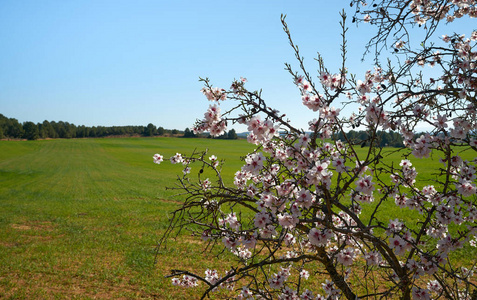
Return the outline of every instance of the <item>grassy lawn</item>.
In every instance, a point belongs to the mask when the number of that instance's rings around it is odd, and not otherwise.
[[[230,162],[234,156],[236,161],[226,173],[239,168],[241,162],[236,158],[252,148],[244,141],[235,141],[154,138],[96,139],[25,141],[0,141],[0,298],[32,299],[37,298],[150,298],[167,299],[194,298],[192,290],[186,292],[176,289],[163,276],[180,261],[181,267],[203,268],[208,259],[192,258],[188,254],[192,251],[199,253],[200,245],[188,242],[172,242],[168,251],[160,256],[158,262],[154,266],[155,248],[161,234],[168,223],[168,213],[179,206],[180,198],[173,198],[173,191],[166,191],[164,186],[170,186],[181,171],[181,166],[175,166],[168,163],[158,166],[152,163],[152,155],[157,152],[168,156],[180,152],[188,152],[208,148],[220,158],[225,158]]]
[[[174,197],[174,191],[164,189],[172,185],[182,169],[182,165],[172,165],[166,162],[158,166],[152,163],[152,154],[160,153],[168,157],[178,152],[190,154],[194,149],[200,150],[209,149],[209,153],[227,161],[223,175],[230,180],[242,164],[239,158],[254,148],[243,140],[222,140],[162,138],[44,140],[40,141],[0,141],[0,298],[14,299],[69,298],[81,299],[100,298],[116,299],[120,298],[197,299],[197,291],[175,288],[164,276],[173,268],[189,269],[202,271],[211,266],[213,258],[201,252],[203,246],[196,240],[185,235],[179,240],[170,242],[168,248],[161,252],[155,265],[154,261],[157,242],[168,224],[169,213],[180,205],[181,197]],[[431,185],[433,177],[432,171],[439,162],[436,158],[427,160],[411,159],[419,173],[424,174]],[[389,214],[395,217],[412,218],[408,211],[398,211],[392,202],[382,208],[390,209]],[[226,261],[215,262],[215,267],[222,270]],[[396,160],[398,155],[394,154],[387,159]]]

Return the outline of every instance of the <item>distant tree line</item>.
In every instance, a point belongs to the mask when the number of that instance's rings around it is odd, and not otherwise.
[[[233,129],[231,129],[227,132],[223,132],[225,133],[218,137],[216,138],[220,139],[237,139],[238,137],[238,136],[235,130]]]
[[[376,136],[379,147],[404,147],[403,142],[403,138],[399,133],[392,131],[386,132],[388,131],[378,131]],[[351,130],[345,134],[347,138],[352,144],[360,144],[364,146],[369,145],[370,141],[370,137],[368,131],[357,131]],[[342,141],[346,141],[343,132],[338,133],[334,138]]]
[[[187,127],[183,132],[176,129],[169,130],[162,127],[157,127],[151,123],[146,126],[93,126],[91,127],[82,125],[78,126],[71,123],[61,121],[55,122],[46,120],[41,123],[36,123],[29,121],[21,123],[16,119],[12,118],[8,118],[0,113],[0,139],[10,138],[11,139],[25,139],[32,140],[50,138],[78,138],[97,137],[120,136],[151,136],[174,135],[183,134],[183,137],[190,138],[198,136]],[[403,147],[403,138],[399,133],[391,131],[379,131],[377,135],[379,147]],[[358,144],[369,145],[369,137],[368,132],[350,130],[346,134],[349,141],[354,144]],[[231,130],[216,138],[221,139],[237,139],[238,135],[234,129]],[[333,137],[345,141],[346,141],[342,132]],[[211,137],[205,136],[201,135],[201,137]]]
[[[218,139],[238,139],[238,136],[235,130],[233,129],[232,129],[217,137],[214,138]],[[184,131],[184,133],[183,137],[188,138],[189,138],[200,137],[193,132],[193,131],[188,128],[187,127]],[[199,136],[202,137],[213,138],[209,135],[205,135],[203,134]]]
[[[41,123],[36,123],[29,121],[21,123],[16,119],[12,118],[8,118],[0,113],[0,139],[25,139],[32,140],[48,138],[79,138],[96,137],[119,136],[149,136],[176,135],[180,133],[177,129],[169,130],[162,127],[158,128],[150,122],[147,126],[93,126],[91,127],[82,125],[78,126],[71,123],[60,121],[58,122],[45,120]]]

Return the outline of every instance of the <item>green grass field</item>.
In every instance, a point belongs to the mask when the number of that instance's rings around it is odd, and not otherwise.
[[[180,261],[181,265],[198,268],[205,264],[188,256],[191,249],[199,251],[200,247],[194,243],[179,242],[171,244],[170,251],[159,257],[159,261],[154,265],[155,247],[168,221],[168,213],[179,206],[179,199],[173,197],[173,191],[166,191],[165,187],[170,186],[181,171],[181,167],[165,163],[159,166],[152,163],[152,155],[157,152],[169,156],[179,152],[189,152],[210,148],[210,153],[231,161],[232,167],[226,170],[229,174],[240,167],[240,162],[237,158],[253,148],[244,141],[166,138],[125,138],[121,139],[91,139],[24,141],[0,141],[0,298],[24,299],[57,298],[148,298],[169,299],[191,298],[193,291],[188,295],[170,285],[170,279],[164,279],[163,275]]]
[[[155,247],[168,223],[169,213],[180,205],[181,197],[174,197],[174,191],[164,189],[174,184],[176,176],[181,174],[182,166],[165,162],[159,166],[152,163],[152,154],[160,153],[168,157],[178,152],[190,154],[194,149],[201,150],[208,148],[210,154],[226,160],[224,174],[229,180],[242,164],[239,158],[254,148],[243,140],[222,140],[167,138],[112,138],[104,139],[43,140],[39,141],[0,141],[0,298],[13,299],[71,298],[80,299],[103,298],[115,299],[122,298],[197,299],[197,291],[175,288],[165,276],[172,267],[204,271],[213,258],[201,253],[202,245],[186,235],[176,241],[171,241],[168,248],[162,251],[155,265]],[[415,167],[432,183],[431,164],[438,164],[437,160],[414,160]],[[409,217],[408,213],[391,211],[389,215]],[[222,269],[222,262],[214,262],[217,268]]]

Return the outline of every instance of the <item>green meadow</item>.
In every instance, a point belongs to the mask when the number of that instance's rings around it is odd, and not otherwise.
[[[182,198],[166,187],[173,186],[182,169],[182,165],[171,165],[168,161],[156,166],[151,158],[156,152],[168,157],[178,152],[190,154],[195,150],[209,149],[208,155],[215,155],[226,162],[223,173],[229,182],[242,164],[240,158],[254,148],[244,140],[223,140],[168,138],[106,138],[101,139],[66,139],[31,141],[0,141],[0,298],[4,299],[90,299],[94,298],[109,299],[153,298],[160,299],[197,299],[197,291],[177,288],[170,284],[170,279],[163,278],[171,269],[178,268],[202,271],[209,267],[215,267],[222,270],[226,262],[217,260],[202,251],[203,246],[184,232],[179,239],[170,241],[167,248],[161,250],[155,264],[156,246],[167,226],[170,213],[180,205]],[[417,169],[432,185],[434,176],[431,171],[439,163],[437,157],[425,160],[411,159]],[[385,206],[391,217],[412,218],[408,211],[397,211],[394,205]],[[400,161],[398,154],[391,154],[384,159]]]
[[[168,223],[169,213],[179,207],[180,198],[174,196],[174,191],[164,189],[172,185],[182,169],[180,165],[171,165],[168,161],[160,165],[153,164],[152,155],[157,152],[169,156],[177,152],[190,153],[195,150],[209,149],[209,153],[230,161],[230,167],[223,171],[230,175],[241,166],[238,157],[253,148],[244,141],[168,138],[122,138],[118,139],[86,139],[26,141],[0,141],[0,298],[16,299],[67,298],[87,299],[94,298],[149,298],[168,299],[193,298],[194,290],[185,291],[172,287],[170,280],[163,277],[170,269],[180,265],[191,268],[203,268],[205,260],[200,258],[200,249],[199,245],[182,241],[172,242],[154,265],[155,247]],[[193,258],[188,254],[195,250],[199,257]]]

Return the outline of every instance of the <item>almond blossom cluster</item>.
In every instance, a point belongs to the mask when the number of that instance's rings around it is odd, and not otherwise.
[[[199,134],[208,130],[212,136],[219,136],[223,134],[227,129],[227,125],[226,121],[222,119],[221,111],[220,106],[216,105],[210,105],[206,113],[204,113],[204,119],[197,122],[193,128],[194,134]]]
[[[388,70],[379,65],[359,76],[349,76],[345,67],[332,75],[321,62],[316,85],[303,67],[303,77],[286,66],[292,75],[304,108],[317,113],[307,129],[299,129],[266,104],[260,93],[247,91],[245,78],[233,82],[229,91],[214,87],[206,80],[203,92],[207,99],[216,103],[211,105],[195,129],[217,135],[223,131],[227,122],[246,124],[249,131],[247,141],[257,147],[243,157],[243,165],[232,178],[224,179],[221,172],[222,161],[206,152],[195,152],[189,156],[177,153],[169,158],[171,163],[186,166],[177,188],[186,196],[183,206],[175,211],[164,241],[173,230],[187,228],[219,256],[234,257],[235,264],[222,276],[215,270],[208,269],[203,276],[184,271],[171,274],[173,284],[186,287],[205,286],[203,298],[220,289],[228,289],[237,299],[364,299],[368,298],[407,299],[474,299],[477,292],[474,263],[464,267],[465,261],[456,260],[456,253],[468,252],[477,255],[477,154],[476,47],[477,34],[473,33],[469,39],[462,35],[439,40],[444,44],[406,54],[408,61]],[[472,16],[475,2],[469,1],[444,1],[442,8],[433,1],[410,1],[409,14],[415,24],[425,24],[428,19],[447,18],[461,14]],[[397,131],[404,139],[403,148],[393,149],[380,146],[380,131]],[[368,131],[368,139],[358,144],[349,137],[347,130],[362,126]],[[235,108],[221,116],[218,100],[237,101]],[[442,74],[432,78],[414,74],[414,70],[429,67]],[[299,49],[293,45],[283,17],[282,21],[296,55],[300,61]],[[197,176],[190,176],[192,164],[199,165]],[[165,158],[157,153],[152,160],[159,165]],[[348,116],[345,105],[354,105],[357,109]],[[410,45],[400,41],[396,46],[400,51]],[[369,22],[373,25],[373,13],[365,12]],[[430,129],[419,133],[417,129],[424,124]]]
[[[364,23],[377,22],[384,11],[381,7],[386,7],[388,11],[386,12],[393,15],[399,12],[409,11],[411,14],[409,17],[413,23],[421,26],[434,21],[440,21],[442,20],[450,23],[465,16],[469,16],[471,18],[477,18],[476,0],[448,0],[444,1],[428,0],[418,0],[406,1],[399,5],[389,6],[385,6],[388,1],[371,1],[371,3],[359,0],[354,0],[350,3],[361,6],[365,9],[363,18],[362,19]],[[409,6],[400,6],[404,4]]]

